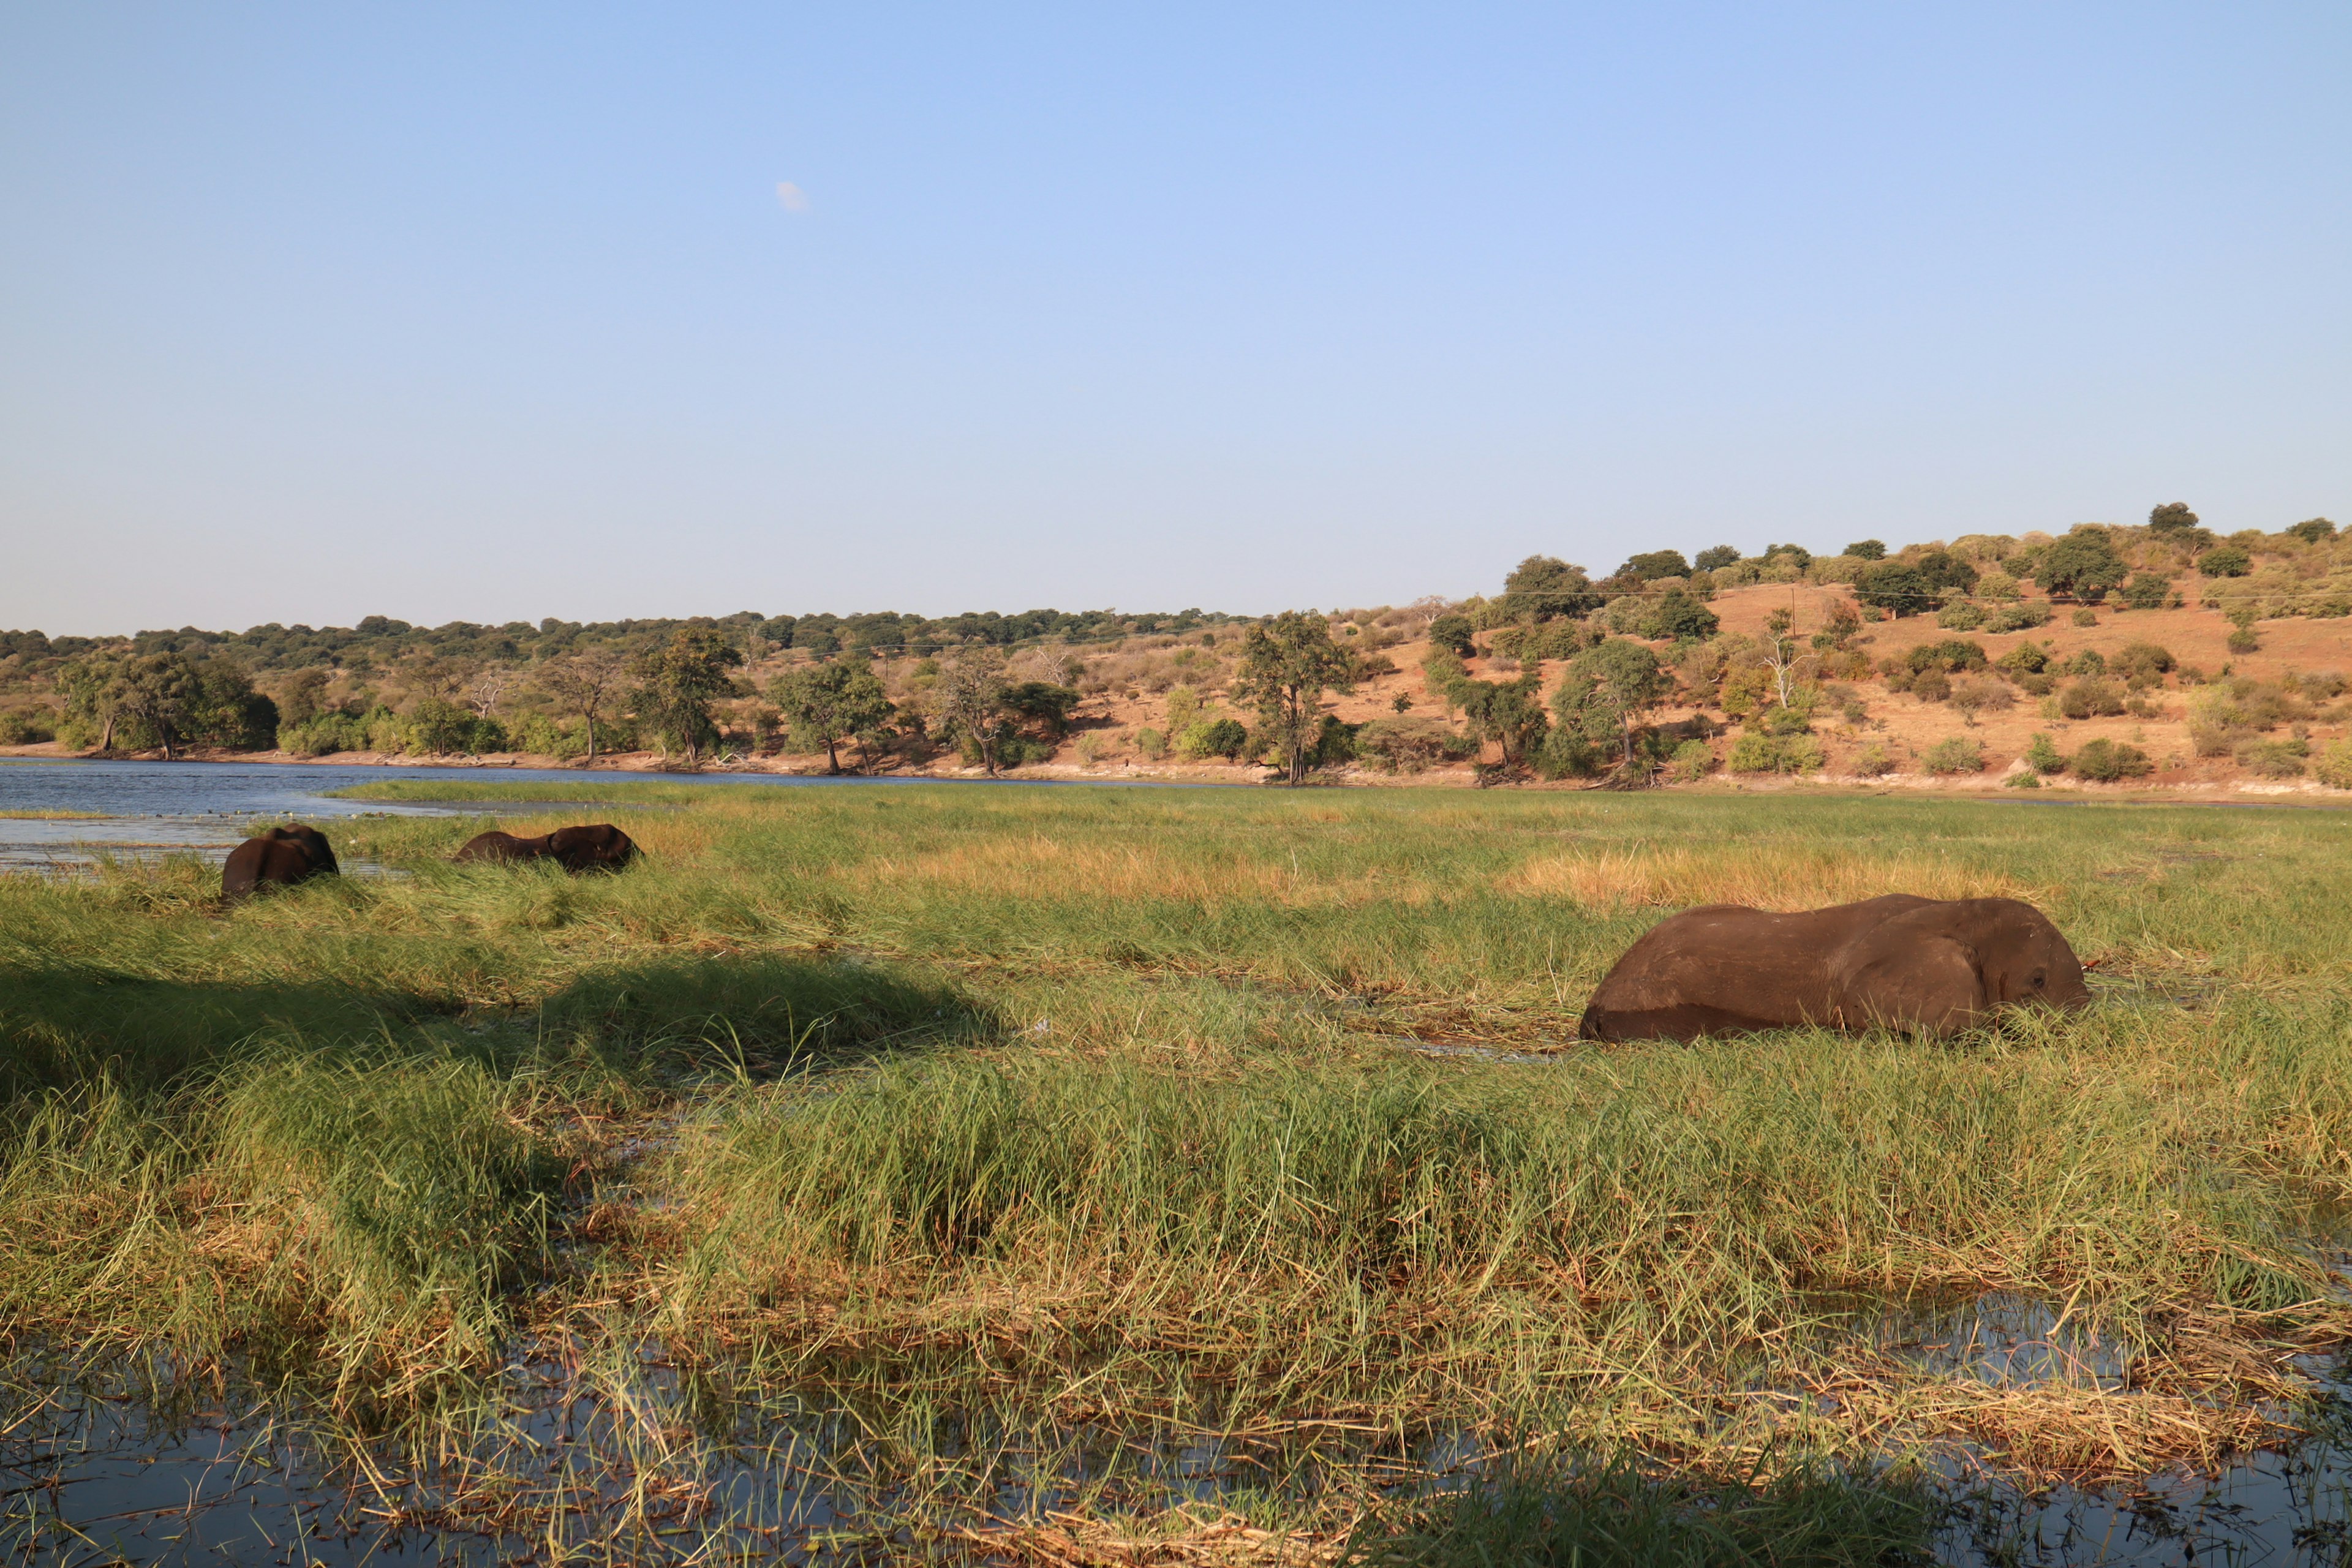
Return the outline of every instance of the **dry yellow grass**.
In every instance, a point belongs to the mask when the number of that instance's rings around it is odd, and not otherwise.
[[[1934,898],[2033,897],[2036,890],[2012,877],[1931,854],[1857,854],[1828,847],[1727,845],[1702,849],[1663,847],[1544,855],[1528,859],[1505,884],[1512,890],[1538,896],[1565,897],[1585,905],[1686,907],[1717,902],[1782,910],[1813,909],[1901,892]]]
[[[870,860],[845,869],[844,874],[866,885],[983,891],[1003,896],[1060,900],[1076,897],[1211,902],[1246,898],[1289,905],[1348,906],[1372,901],[1419,902],[1430,890],[1418,879],[1373,870],[1347,879],[1300,872],[1287,862],[1253,860],[1237,855],[1182,858],[1142,844],[1076,843],[1034,835],[986,840],[936,853]]]

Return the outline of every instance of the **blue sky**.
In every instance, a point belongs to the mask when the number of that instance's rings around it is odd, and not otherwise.
[[[1635,549],[1938,537],[2129,520],[2178,498],[2223,530],[2352,514],[2352,6],[2217,5],[173,6],[23,0],[0,17],[0,625],[81,633],[157,626],[905,609],[1354,605],[1484,591],[1538,550],[1606,569]]]

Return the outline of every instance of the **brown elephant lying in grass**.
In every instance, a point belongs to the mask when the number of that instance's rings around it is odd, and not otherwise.
[[[1705,1035],[1811,1025],[1853,1029],[1879,1026],[1921,1034],[1943,1034],[1982,1022],[2001,1008],[2027,1004],[2078,1008],[2089,1001],[2082,963],[2057,928],[2032,904],[1995,897],[1946,900],[1892,895],[1813,911],[1778,913],[1734,905],[1700,906],[1667,919],[1631,947],[1598,986],[1580,1023],[1580,1037],[1592,1040],[1690,1039]]]
[[[625,832],[609,824],[570,826],[536,837],[521,837],[496,830],[478,835],[461,847],[454,858],[457,862],[552,859],[572,873],[623,869],[639,852]]]
[[[263,885],[293,885],[315,876],[339,874],[340,868],[327,838],[316,829],[302,824],[275,827],[245,840],[232,850],[223,868],[222,897],[228,900],[248,895]]]

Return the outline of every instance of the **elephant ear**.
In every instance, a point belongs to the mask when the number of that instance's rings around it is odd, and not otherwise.
[[[1849,1028],[1876,1025],[1915,1032],[1938,1034],[1962,1029],[1981,1020],[1991,1007],[1974,949],[1953,938],[1937,936],[1893,944],[1871,943],[1874,951],[1856,955],[1860,962],[1848,971],[1839,989],[1840,1012]]]

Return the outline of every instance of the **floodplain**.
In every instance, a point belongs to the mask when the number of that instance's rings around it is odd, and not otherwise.
[[[102,863],[87,879],[0,878],[0,1547],[54,1561],[366,1561],[391,1550],[470,1561],[1691,1562],[2113,1561],[2148,1509],[2119,1500],[2097,1556],[2044,1536],[2046,1497],[2147,1499],[2218,1471],[2270,1477],[2289,1561],[2339,1562],[2348,1543],[2340,1356],[2352,1339],[2352,814],[1784,795],[898,785],[790,790],[582,776],[552,784],[392,779],[344,793],[376,802],[478,802],[480,815],[352,816],[324,823],[339,851],[400,874],[319,881],[224,910],[194,856]],[[1939,1042],[1799,1030],[1688,1046],[1579,1044],[1576,1014],[1615,955],[1669,910],[1710,900],[1801,909],[1893,891],[2030,898],[2095,962],[2095,1005]],[[624,826],[647,858],[620,877],[446,861],[499,815],[544,832],[534,798]]]

